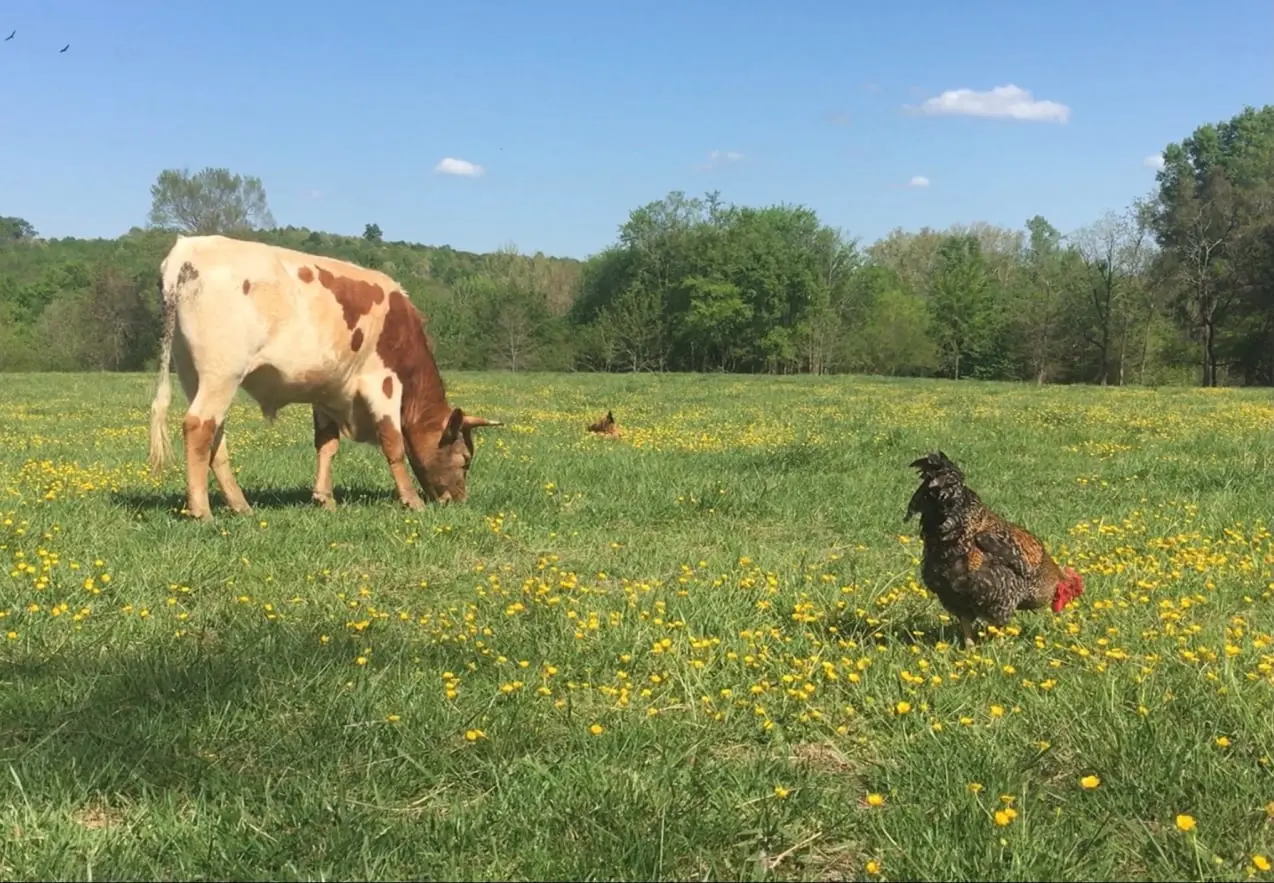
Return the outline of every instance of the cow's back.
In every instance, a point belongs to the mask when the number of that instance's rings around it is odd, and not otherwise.
[[[195,363],[242,377],[244,387],[269,413],[292,401],[343,403],[351,394],[362,374],[369,371],[384,373],[377,350],[392,296],[405,301],[395,280],[385,274],[344,261],[271,245],[216,235],[180,237],[164,263],[165,281],[175,286],[182,335],[195,356]]]

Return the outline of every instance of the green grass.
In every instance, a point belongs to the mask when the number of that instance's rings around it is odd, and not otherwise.
[[[452,403],[508,424],[482,433],[466,504],[411,514],[397,504],[381,453],[345,442],[336,460],[337,512],[309,505],[314,465],[308,410],[294,406],[270,426],[244,397],[230,414],[230,454],[255,515],[235,518],[214,489],[212,525],[184,520],[181,465],[156,482],[144,473],[150,376],[9,375],[0,382],[0,775],[0,876],[9,879],[1246,879],[1274,849],[1274,543],[1262,523],[1274,504],[1274,408],[1269,391],[1129,390],[857,379],[449,374]],[[960,463],[988,503],[1041,535],[1058,558],[1085,572],[1087,594],[1061,615],[1025,614],[969,652],[951,646],[958,631],[917,582],[916,524],[901,522],[914,480],[908,461],[939,446]],[[589,437],[582,427],[612,407],[626,435],[620,442]],[[179,394],[168,423],[176,440],[185,403]],[[1005,795],[1018,815],[995,824]],[[1177,830],[1179,813],[1198,820],[1193,832]]]

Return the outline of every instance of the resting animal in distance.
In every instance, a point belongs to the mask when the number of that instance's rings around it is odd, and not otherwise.
[[[937,596],[943,607],[958,619],[966,646],[973,644],[972,625],[977,618],[1002,629],[1017,610],[1034,610],[1049,605],[1055,614],[1083,593],[1083,578],[1069,566],[1063,571],[1048,554],[1042,542],[1027,530],[1002,518],[982,503],[977,493],[967,486],[962,471],[939,450],[909,464],[920,472],[920,484],[911,498],[904,521],[919,513],[923,553],[921,572],[924,585]]]
[[[604,418],[587,426],[588,431],[602,435],[614,437],[621,437],[621,432],[613,416],[612,411],[608,410]]]
[[[211,518],[207,486],[210,466],[232,510],[246,514],[252,512],[231,470],[225,438],[225,418],[240,385],[259,403],[268,421],[289,403],[308,403],[312,410],[317,469],[312,498],[325,508],[333,508],[332,465],[342,434],[353,441],[379,444],[403,504],[417,511],[425,505],[408,472],[408,465],[430,500],[460,502],[467,498],[467,474],[474,454],[473,429],[501,424],[451,408],[418,311],[391,276],[346,262],[260,243],[212,236],[179,236],[160,267],[163,326],[158,385],[151,409],[150,464],[156,474],[172,454],[165,423],[171,397],[169,370],[173,363],[190,404],[182,425],[186,458],[188,513],[199,519]]]

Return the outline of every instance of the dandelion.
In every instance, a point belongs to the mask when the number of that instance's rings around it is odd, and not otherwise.
[[[778,799],[783,800],[789,796],[791,790],[781,785],[775,785],[773,789],[774,796]]]
[[[1101,780],[1097,775],[1088,775],[1081,778],[1080,781],[1081,787],[1086,790],[1093,790],[1099,787]]]
[[[1196,827],[1196,821],[1193,816],[1186,814],[1178,814],[1175,818],[1175,824],[1177,829],[1184,833],[1192,832]]]
[[[600,723],[592,723],[588,729],[589,733],[595,736],[601,735],[605,729]]]
[[[875,876],[879,876],[882,872],[882,864],[880,860],[874,859],[866,861],[865,868],[867,874]]]
[[[1254,854],[1252,857],[1252,864],[1259,872],[1269,872],[1271,869],[1271,863],[1268,857],[1262,854]]]
[[[1230,747],[1231,741],[1228,737],[1224,736],[1218,736],[1215,741],[1217,746],[1224,749]]]
[[[465,739],[470,742],[475,742],[486,737],[486,735],[481,729],[468,729],[465,733]]]
[[[885,798],[880,793],[869,793],[866,797],[866,804],[870,807],[881,807],[885,805]]]
[[[997,826],[1002,827],[1008,826],[1018,815],[1017,811],[1010,806],[1006,806],[1005,809],[994,811],[994,821]]]
[[[911,711],[912,707],[907,701],[900,701],[895,705],[895,710],[898,715],[906,715]]]

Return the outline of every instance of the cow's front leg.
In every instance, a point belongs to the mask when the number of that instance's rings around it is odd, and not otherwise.
[[[317,459],[317,469],[312,500],[326,510],[336,509],[334,498],[332,468],[333,460],[339,449],[339,427],[337,423],[319,412],[316,408],[312,408],[314,427],[314,442]]]
[[[386,415],[379,418],[377,422],[377,431],[379,442],[390,468],[400,500],[410,509],[417,511],[424,510],[424,502],[417,490],[407,466],[405,444],[398,417]]]
[[[418,511],[424,509],[424,503],[408,468],[406,460],[406,447],[401,424],[401,384],[391,375],[379,380],[370,377],[361,390],[361,398],[374,422],[379,443],[389,466],[401,502],[410,509]]]

